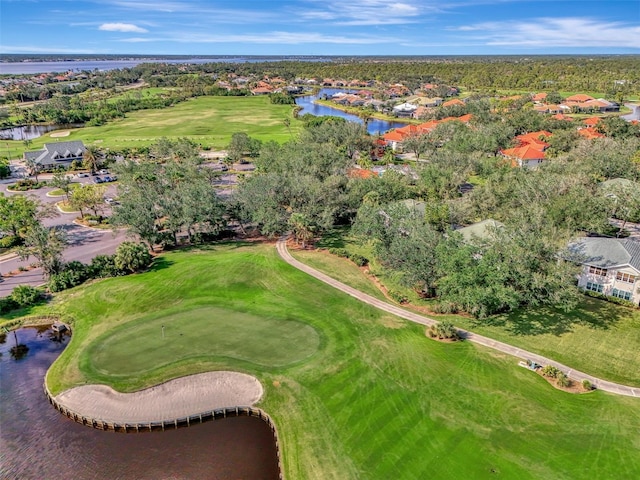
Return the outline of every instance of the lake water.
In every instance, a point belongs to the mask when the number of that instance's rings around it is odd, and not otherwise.
[[[0,74],[16,75],[20,74],[59,73],[70,71],[92,71],[97,70],[102,71],[118,69],[131,68],[142,63],[198,64],[225,62],[223,63],[246,63],[271,62],[287,60],[306,61],[327,61],[326,57],[239,57],[199,58],[158,58],[154,59],[138,58],[114,60],[79,60],[27,62],[0,62]]]
[[[83,126],[83,124],[75,124],[73,125],[29,125],[3,129],[0,130],[0,140],[31,140],[39,137],[48,132],[60,129],[73,128],[78,128]]]
[[[302,108],[298,114],[300,116],[308,113],[315,116],[337,116],[354,122],[363,123],[362,119],[355,115],[347,113],[341,110],[324,105],[313,103],[314,101],[324,97],[326,95],[331,96],[338,92],[353,93],[357,91],[355,90],[328,88],[323,88],[315,95],[302,96],[296,98],[296,104]],[[374,135],[383,133],[393,128],[399,128],[407,125],[405,123],[388,121],[376,119],[371,119],[367,125],[367,129],[370,134]]]
[[[268,426],[258,418],[242,417],[219,420],[182,429],[153,433],[126,434],[100,431],[76,423],[57,412],[47,401],[42,389],[43,379],[47,369],[68,343],[68,336],[56,342],[50,329],[25,328],[17,331],[18,342],[28,346],[29,350],[24,359],[16,360],[8,352],[15,342],[13,333],[7,334],[5,343],[0,346],[0,479],[65,480],[106,479],[113,480],[136,479],[210,479],[215,480],[238,479],[257,479],[274,480],[278,478],[276,452],[272,434]]]

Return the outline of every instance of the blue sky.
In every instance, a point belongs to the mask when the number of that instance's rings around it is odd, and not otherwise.
[[[93,0],[0,0],[0,53],[131,54],[242,55],[419,55],[590,53],[640,53],[640,0],[611,1],[593,0],[557,1],[477,0]]]

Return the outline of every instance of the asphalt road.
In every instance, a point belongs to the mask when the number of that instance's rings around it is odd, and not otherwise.
[[[460,336],[464,339],[521,359],[533,361],[540,365],[552,365],[559,369],[572,379],[580,382],[586,379],[593,385],[600,390],[624,396],[640,397],[640,389],[603,380],[573,369],[568,366],[529,351],[464,330],[457,329]],[[286,236],[279,239],[276,246],[278,252],[282,259],[294,267],[339,290],[367,304],[415,323],[427,326],[438,324],[436,320],[403,309],[395,305],[380,300],[347,285],[295,259],[287,250]]]
[[[66,231],[69,244],[63,255],[66,261],[76,260],[88,263],[95,256],[101,254],[113,254],[120,243],[125,240],[125,233],[108,230],[100,230],[86,227],[73,223],[78,214],[66,214],[59,212],[55,217],[43,219],[44,226],[61,228]],[[21,260],[15,256],[0,258],[0,274],[4,276],[0,283],[0,298],[8,296],[17,285],[27,285],[36,286],[44,283],[42,272],[39,268],[23,272],[11,277],[4,277],[8,273],[17,271],[21,267],[26,267],[35,262],[32,258]],[[63,199],[60,197],[48,197],[47,193],[53,190],[51,186],[23,193],[38,199],[42,204],[54,204]],[[6,191],[8,184],[15,183],[16,178],[0,182],[0,191],[7,195],[14,195],[18,193]],[[115,184],[105,184],[107,188],[106,196],[115,196],[116,188]],[[82,183],[90,183],[92,178],[74,178],[74,181]],[[50,179],[51,175],[40,175],[40,179]],[[109,207],[105,203],[105,213],[110,213]]]

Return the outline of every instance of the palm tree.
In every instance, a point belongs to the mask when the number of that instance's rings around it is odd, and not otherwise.
[[[295,212],[297,213],[293,213],[289,219],[289,224],[293,231],[294,237],[296,238],[296,242],[302,242],[302,248],[305,249],[306,247],[306,242],[313,239],[314,235],[313,231],[313,227],[308,219],[304,214]]]
[[[29,169],[30,175],[33,175],[37,184],[38,181],[38,176],[41,166],[41,165],[37,160],[36,158],[28,157],[27,157],[25,161],[26,164]]]
[[[95,146],[90,146],[86,148],[83,157],[83,163],[84,167],[90,169],[92,174],[98,170],[99,166],[98,154],[98,150]]]

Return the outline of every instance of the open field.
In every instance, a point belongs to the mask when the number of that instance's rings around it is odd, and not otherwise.
[[[437,319],[449,319],[457,326],[540,354],[597,377],[633,386],[640,386],[640,311],[587,297],[585,297],[576,310],[567,313],[550,308],[514,312],[510,314],[495,316],[483,321],[460,315],[439,315],[426,313]],[[293,250],[292,254],[300,260],[354,287],[380,298],[385,297],[378,287],[352,262],[323,252]],[[321,247],[345,247],[368,258],[372,253],[348,236],[337,232],[317,245]],[[374,262],[371,267],[388,288],[402,291],[402,287],[379,266]],[[412,302],[428,308],[429,301],[419,300],[417,295],[407,292]]]
[[[128,113],[126,118],[112,121],[102,126],[74,129],[63,141],[81,140],[87,145],[95,145],[101,148],[121,149],[148,145],[163,137],[174,139],[186,137],[206,147],[217,149],[226,148],[233,133],[244,132],[263,141],[273,140],[279,142],[288,141],[301,127],[301,123],[293,119],[293,107],[289,105],[273,105],[267,96],[253,96],[251,97],[200,97],[191,99],[168,108],[136,111]],[[21,157],[26,148],[21,141],[7,141],[0,151],[3,155],[10,151],[12,158]],[[36,150],[42,147],[44,143],[55,141],[50,134],[34,139],[28,150]],[[291,119],[291,134],[283,122],[286,118]]]
[[[637,478],[640,474],[640,409],[637,399],[596,392],[577,396],[557,390],[536,374],[517,366],[517,360],[468,343],[444,344],[425,338],[424,329],[369,307],[297,271],[279,259],[272,245],[246,245],[230,244],[205,249],[164,254],[148,273],[110,279],[73,289],[57,296],[52,304],[33,308],[31,314],[57,313],[74,321],[74,335],[70,344],[48,373],[48,382],[55,394],[73,385],[102,381],[112,386],[129,378],[128,388],[138,388],[182,375],[215,369],[234,370],[256,375],[266,390],[261,406],[274,418],[280,437],[286,478],[449,479],[471,478],[566,479]],[[231,326],[225,319],[241,318],[250,325],[239,344],[228,346],[215,339]],[[212,340],[207,353],[204,339],[193,357],[190,352],[195,334],[187,343],[179,336],[190,328]],[[260,342],[271,342],[273,353],[266,361],[259,351]],[[164,353],[148,347],[161,345],[161,324],[166,325]],[[261,328],[266,320],[285,329]],[[96,378],[96,365],[111,372]],[[131,369],[122,361],[128,349]],[[134,386],[141,370],[145,376]],[[294,346],[303,336],[306,343]],[[174,321],[180,328],[169,330]],[[149,371],[150,362],[159,362]]]

